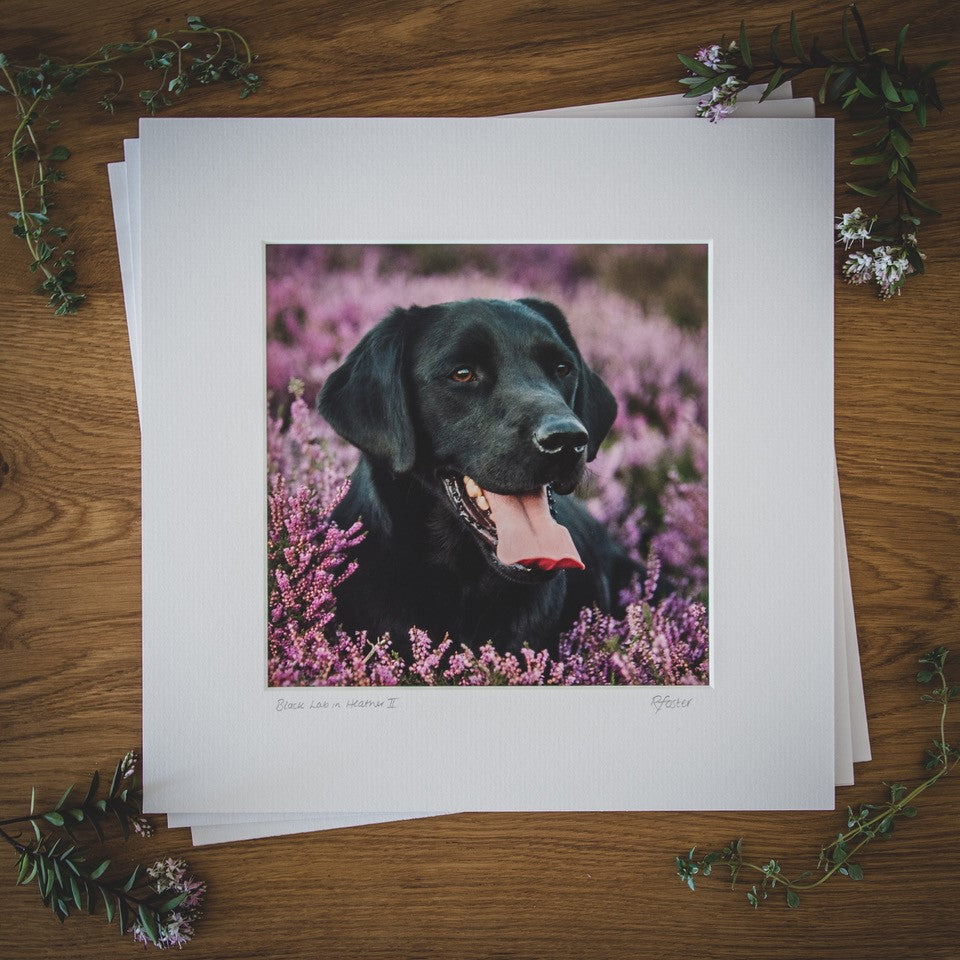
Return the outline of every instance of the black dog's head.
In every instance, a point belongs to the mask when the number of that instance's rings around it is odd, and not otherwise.
[[[593,458],[616,416],[616,402],[605,384],[584,362],[563,313],[551,303],[530,299],[513,301],[468,300],[422,308],[397,309],[370,331],[326,382],[318,399],[318,409],[338,433],[374,460],[387,464],[395,474],[415,472],[446,494],[450,504],[477,535],[495,567],[549,569],[582,565],[566,531],[550,519],[550,496],[572,492],[587,462]]]

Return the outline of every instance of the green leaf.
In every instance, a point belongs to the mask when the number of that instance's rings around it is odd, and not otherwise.
[[[847,110],[852,103],[858,99],[860,95],[859,90],[854,89],[845,94],[842,103],[842,109]]]
[[[770,39],[770,47],[774,61],[780,61],[781,59],[778,46],[781,27],[778,24],[772,31]]]
[[[861,137],[883,130],[887,129],[887,124],[879,124],[872,127],[859,131],[853,133],[852,136],[856,138]]]
[[[886,162],[886,157],[881,154],[872,154],[867,156],[858,157],[850,161],[851,165],[865,166],[881,164]]]
[[[129,892],[133,887],[136,881],[140,869],[140,865],[137,865],[124,885],[122,889],[126,892]]]
[[[752,69],[753,64],[744,21],[741,21],[739,37],[739,43],[741,55],[744,63],[747,67]]]
[[[31,797],[29,813],[32,815],[35,809],[35,787],[31,787]],[[12,213],[11,216],[19,217],[20,216],[19,212],[15,213]]]
[[[800,904],[800,897],[794,890],[788,889],[786,893],[786,901],[789,908],[798,908]]]
[[[694,86],[688,91],[687,96],[698,96],[708,92],[718,85],[718,81],[714,79],[708,79]]]
[[[913,194],[916,190],[916,185],[903,167],[901,165],[896,174],[897,180],[907,188]]]
[[[887,100],[893,103],[901,103],[901,98],[891,80],[885,67],[881,67],[880,75],[881,87]]]
[[[108,795],[108,796],[113,797],[116,792],[122,777],[122,766],[123,760],[117,763],[112,779]],[[152,95],[152,91],[145,91],[148,93]],[[105,810],[105,806],[101,809]]]
[[[836,65],[830,64],[825,71],[823,79],[818,95],[818,100],[823,105],[826,101],[827,90],[828,84],[831,78],[838,69]]]
[[[902,68],[903,62],[903,52],[906,36],[910,25],[906,23],[899,33],[895,48],[895,63],[898,68]]]
[[[124,898],[117,896],[117,903],[119,918],[120,931],[121,935],[125,934],[129,928],[129,908]]]
[[[921,127],[925,127],[926,125],[927,114],[925,101],[922,98],[917,101],[916,107],[917,121]]]
[[[114,902],[115,904],[114,896],[111,892],[101,889],[101,894],[104,904],[106,916],[108,923],[112,923],[114,914]]]
[[[855,85],[862,95],[872,99],[876,98],[877,94],[858,76],[855,79]]]
[[[942,60],[934,62],[920,72],[920,79],[925,79],[931,76],[949,64],[950,60]]]
[[[158,936],[156,920],[156,916],[151,909],[147,908],[144,904],[140,904],[138,910],[139,915],[142,927],[153,943],[157,942]]]
[[[30,822],[33,828],[37,841],[40,842],[42,838],[38,824],[36,820],[31,819]]]
[[[851,879],[858,881],[863,879],[863,872],[861,867],[857,864],[849,863],[847,866],[849,875]]]
[[[50,154],[50,160],[55,161],[66,161],[71,155],[71,151],[66,147],[61,145],[54,148],[53,149]]]
[[[95,869],[91,871],[89,875],[91,879],[97,879],[102,876],[108,867],[111,861],[108,859],[101,862]]]
[[[67,789],[61,797],[55,807],[56,810],[60,810],[74,788],[75,784],[73,784]]]
[[[205,29],[205,25],[199,16],[187,16],[187,25],[192,30],[197,31]]]
[[[802,44],[800,40],[795,12],[791,12],[790,33],[791,45],[796,55],[802,62],[806,62],[806,55]]]
[[[158,39],[158,33],[156,29],[149,29],[147,36],[147,42],[152,43]]]
[[[0,52],[0,68],[6,66],[8,62],[6,55]]]
[[[75,877],[70,875],[69,880],[70,889],[73,900],[78,910],[82,910],[82,903],[80,887]]]
[[[841,21],[841,27],[843,39],[851,59],[859,62],[862,58],[857,54],[853,45],[850,35],[847,20],[847,11],[844,10]]]
[[[100,779],[98,771],[95,771],[91,779],[91,783],[85,795],[82,806],[87,806],[96,794],[99,787]]]
[[[828,98],[832,100],[837,98],[844,92],[849,82],[856,76],[856,70],[850,66],[842,70],[831,83],[828,89]]]
[[[903,816],[910,818],[917,817],[918,811],[916,807],[911,806],[903,808],[901,812]]]
[[[890,140],[900,157],[906,157],[910,151],[910,143],[907,138],[901,132],[896,129],[891,129],[890,134]]]
[[[22,853],[18,861],[18,872],[17,885],[23,884],[31,863],[30,859],[26,853]]]
[[[772,76],[767,86],[760,97],[760,102],[765,101],[770,94],[780,85],[783,73],[783,67],[778,67]]]
[[[90,826],[92,827],[98,838],[102,842],[104,839],[104,834],[100,825],[95,817],[90,817],[87,821]]]
[[[715,77],[716,71],[692,57],[682,54],[677,54],[678,58],[683,65],[687,67],[690,71],[703,77]]]
[[[158,914],[165,914],[174,910],[186,899],[189,894],[187,892],[183,892],[164,902],[155,908]]]
[[[52,811],[44,814],[44,819],[55,826],[63,826],[64,822],[64,817],[58,812]]]

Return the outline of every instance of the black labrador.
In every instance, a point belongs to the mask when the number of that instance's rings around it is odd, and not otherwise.
[[[344,527],[360,518],[368,534],[356,553],[359,569],[338,588],[337,618],[347,630],[366,629],[372,638],[389,631],[397,649],[409,657],[408,630],[415,624],[439,641],[445,633],[474,650],[489,641],[501,652],[517,652],[525,642],[556,654],[559,636],[585,605],[610,611],[636,569],[602,527],[571,494],[614,421],[618,405],[608,388],[583,360],[563,313],[551,303],[532,299],[512,301],[475,299],[395,310],[364,336],[322,388],[317,408],[337,432],[364,454],[333,517]]]

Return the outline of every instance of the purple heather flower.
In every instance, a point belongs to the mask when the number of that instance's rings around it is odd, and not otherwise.
[[[711,122],[717,122],[732,113],[736,105],[738,93],[745,84],[730,74],[723,83],[716,86],[710,91],[709,95],[699,100],[697,116],[706,118]]]
[[[145,816],[139,816],[130,820],[130,825],[136,834],[143,837],[149,837],[153,835],[154,831],[153,826]]]
[[[146,872],[156,893],[186,894],[185,899],[173,910],[161,916],[157,928],[157,940],[154,944],[139,921],[132,923],[130,930],[133,938],[145,946],[154,945],[160,949],[167,949],[175,946],[181,948],[194,937],[193,923],[202,916],[200,907],[206,888],[206,884],[187,874],[187,866],[184,860],[168,858],[154,863]]]
[[[710,46],[702,48],[696,53],[696,59],[708,67],[715,70],[719,69],[721,62],[721,54],[719,45],[715,44]]]

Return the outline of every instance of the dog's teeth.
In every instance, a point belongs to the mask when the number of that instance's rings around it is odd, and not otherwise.
[[[476,497],[476,502],[480,509],[488,513],[490,509],[488,502],[482,493]]]
[[[464,478],[464,487],[469,497],[476,498],[481,494],[481,490],[474,480],[466,476]]]

